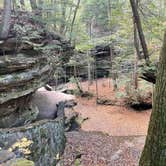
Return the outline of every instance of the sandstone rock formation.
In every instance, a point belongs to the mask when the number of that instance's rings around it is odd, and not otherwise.
[[[64,39],[61,35],[54,33],[46,31],[43,24],[37,24],[29,14],[27,17],[27,13],[20,13],[19,15],[12,18],[12,22],[10,31],[8,39],[0,41],[0,128],[11,127],[15,127],[33,122],[36,119],[39,112],[37,107],[32,103],[32,95],[38,88],[42,87],[47,84],[52,77],[53,79],[54,70],[56,70],[57,57],[61,55],[61,56],[65,56],[68,52],[72,52],[72,48],[69,42]]]
[[[27,158],[34,161],[35,165],[40,166],[55,165],[61,153],[63,152],[65,144],[64,125],[64,117],[59,117],[52,120],[48,119],[46,120],[38,121],[39,109],[37,105],[32,100],[35,92],[41,87],[45,86],[49,80],[53,77],[54,70],[56,70],[57,58],[59,56],[67,55],[73,49],[68,41],[58,34],[46,31],[43,24],[39,24],[27,13],[20,13],[12,17],[10,32],[7,40],[0,40],[0,149],[12,151],[18,158]],[[23,143],[17,142],[25,139],[31,142],[28,148],[28,154],[23,154],[23,148],[19,146]]]

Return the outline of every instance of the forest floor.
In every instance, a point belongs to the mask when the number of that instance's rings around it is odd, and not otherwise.
[[[145,137],[147,133],[148,126],[151,110],[141,111],[136,111],[128,107],[124,106],[116,106],[108,105],[110,106],[96,104],[96,96],[90,99],[86,98],[78,97],[77,98],[78,105],[74,108],[76,112],[80,113],[83,118],[87,119],[81,126],[81,131],[73,131],[66,134],[67,139],[67,143],[65,151],[62,162],[64,166],[70,166],[74,165],[85,166],[133,166],[138,165],[138,161],[142,150],[144,145]],[[118,92],[114,92],[112,87],[108,79],[99,79],[98,82],[98,94],[99,98],[105,98],[113,100],[117,100],[121,103],[123,103],[123,100],[117,99],[116,94]],[[82,82],[81,85],[84,91],[88,91],[96,95],[95,89],[96,86],[94,82],[88,89],[88,82]],[[123,93],[124,89],[123,86],[120,90],[121,93]],[[145,85],[140,84],[140,88]],[[69,88],[74,87],[70,85]]]
[[[95,132],[73,131],[74,132],[70,132],[66,133],[67,141],[67,142],[64,154],[62,158],[60,166],[137,166],[144,144],[145,140],[145,136],[127,136],[129,137],[123,136],[110,136],[99,132]]]

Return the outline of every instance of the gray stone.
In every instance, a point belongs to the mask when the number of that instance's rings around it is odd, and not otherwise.
[[[36,106],[32,104],[31,104],[27,106],[22,110],[21,108],[11,114],[4,116],[0,118],[0,128],[7,128],[16,127],[31,123],[32,122],[37,119],[38,113],[39,115],[39,111],[37,107],[38,106]]]
[[[57,161],[59,157],[63,152],[65,145],[64,125],[64,121],[62,117],[54,120],[45,120],[41,121],[22,127],[15,128],[11,129],[0,129],[0,147],[5,150],[11,148],[13,153],[16,153],[17,156],[19,152],[19,157],[25,157],[30,160],[35,162],[35,165],[40,166],[56,165]],[[19,142],[21,142],[21,140],[29,141],[31,142],[26,148],[31,152],[27,154],[23,152],[23,148],[19,148]],[[18,147],[15,143],[17,143]]]
[[[59,111],[64,111],[64,107],[71,107],[75,105],[75,97],[72,95],[68,95],[60,92],[52,91],[48,91],[41,88],[34,94],[33,99],[32,99],[34,104],[37,105],[38,109],[39,109],[39,113],[37,118],[38,120],[47,119],[53,119],[57,117],[58,110]],[[61,104],[62,107],[61,108],[57,105]]]
[[[4,163],[10,160],[15,158],[16,157],[14,153],[12,152],[7,151],[9,150],[0,150],[0,164]]]

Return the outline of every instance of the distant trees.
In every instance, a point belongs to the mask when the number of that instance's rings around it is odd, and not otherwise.
[[[92,30],[93,30],[95,26],[100,32],[97,34],[104,32],[104,31],[108,31],[110,30],[109,27],[110,8],[108,8],[108,0],[88,0],[90,1],[85,1],[83,13],[82,17],[82,21],[85,23],[87,28],[88,28],[90,34],[94,35],[93,34]]]

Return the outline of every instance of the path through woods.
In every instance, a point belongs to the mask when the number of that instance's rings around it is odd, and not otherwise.
[[[74,110],[78,112],[85,118],[89,118],[82,125],[80,129],[84,131],[72,132],[66,133],[67,139],[67,144],[63,158],[61,161],[66,166],[74,165],[89,166],[134,166],[138,165],[139,158],[144,145],[145,138],[147,131],[151,110],[144,111],[138,112],[124,106],[110,106],[96,105],[95,98],[94,96],[92,99],[82,98],[77,98],[78,104]],[[112,87],[109,87],[109,83],[108,79],[102,79],[98,81],[99,94],[101,98],[106,98],[115,99],[115,92],[111,91]],[[90,91],[95,94],[95,83],[90,87]],[[87,82],[83,82],[82,86],[84,90],[87,90]],[[121,88],[121,92],[125,89]],[[124,101],[118,101],[121,103]]]
[[[88,100],[87,98],[77,98],[78,104],[75,109],[75,111],[79,112],[84,118],[88,118],[88,120],[83,123],[82,126],[82,130],[87,131],[100,131],[108,134],[112,136],[129,136],[146,135],[150,116],[151,112],[151,110],[143,111],[136,111],[130,108],[128,108],[124,106],[114,106],[96,105],[96,99],[94,96],[93,98]],[[109,83],[108,79],[100,79],[98,82],[99,95],[101,98],[105,98],[115,100],[115,96],[116,94],[112,89],[114,88],[110,87],[109,88]],[[94,95],[95,93],[95,82],[92,86],[91,84],[90,90]],[[87,90],[87,82],[83,82],[82,86],[85,91]],[[124,102],[119,100],[119,104],[121,104]],[[122,87],[120,91],[125,91]],[[149,91],[151,90],[150,88]]]

